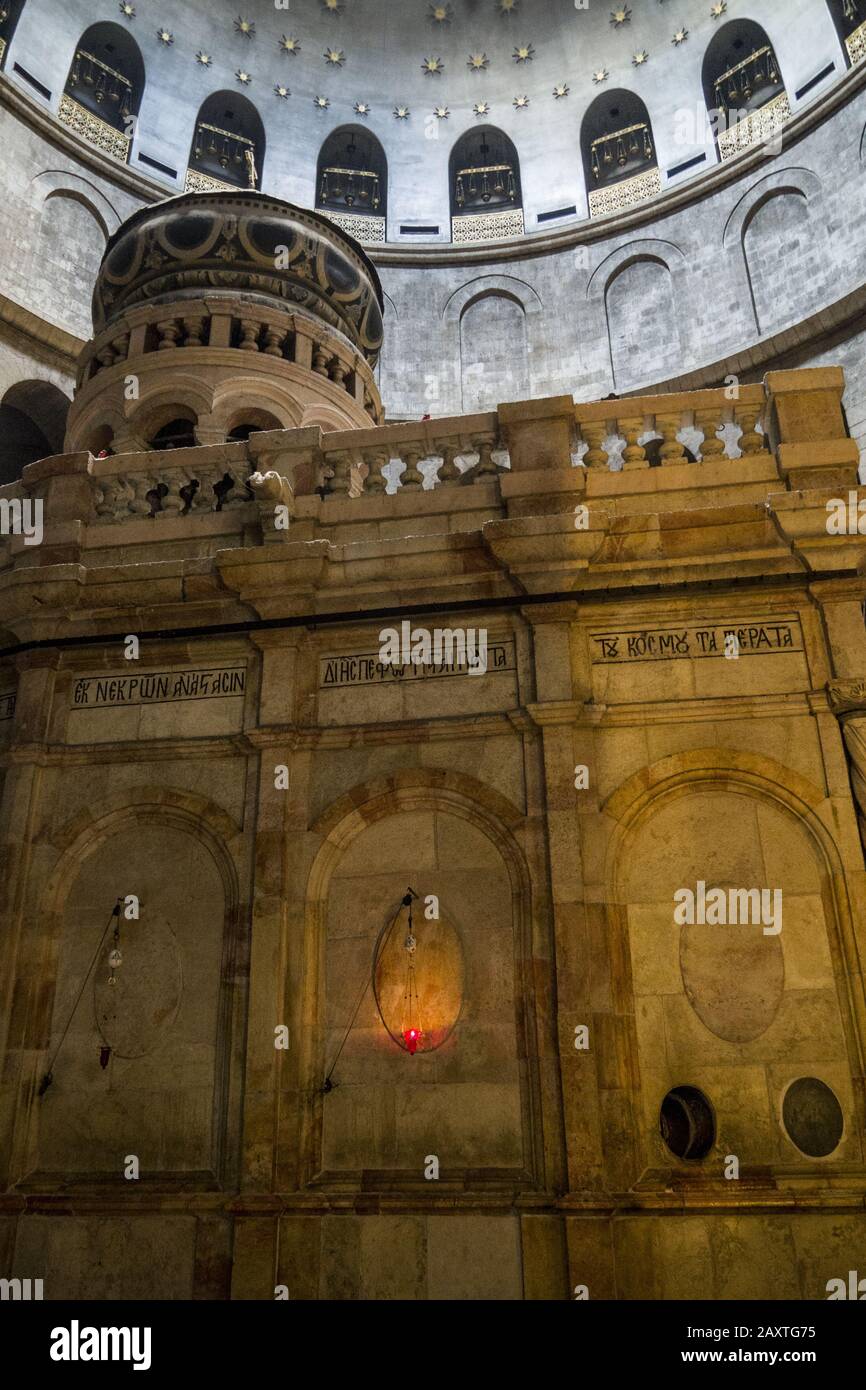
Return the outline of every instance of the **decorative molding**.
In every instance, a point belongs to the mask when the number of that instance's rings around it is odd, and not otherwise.
[[[386,239],[386,218],[363,214],[341,213],[333,212],[326,209],[318,209],[322,216],[326,217],[337,226],[363,244],[367,245],[384,243]]]
[[[459,244],[496,240],[503,237],[521,236],[524,231],[523,208],[515,208],[504,212],[462,216],[452,218],[452,243]]]
[[[783,91],[774,99],[732,126],[728,130],[719,132],[718,141],[720,158],[724,161],[732,158],[754,145],[759,144],[769,139],[790,120],[791,111],[787,93]]]
[[[58,112],[58,119],[89,143],[123,163],[128,161],[130,138],[124,133],[117,130],[82,106],[65,93],[61,97]]]
[[[598,217],[625,210],[656,196],[661,192],[661,176],[658,168],[653,168],[633,177],[601,189],[589,191],[589,213],[591,218]]]
[[[866,59],[866,22],[864,22],[846,38],[845,44],[852,66]]]

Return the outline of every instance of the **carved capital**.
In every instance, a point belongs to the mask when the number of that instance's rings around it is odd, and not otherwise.
[[[866,714],[866,679],[847,679],[828,683],[827,688],[828,699],[833,712],[839,715],[861,710]]]

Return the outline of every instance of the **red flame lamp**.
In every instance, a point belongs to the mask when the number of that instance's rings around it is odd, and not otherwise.
[[[414,1027],[408,1027],[403,1032],[403,1037],[407,1051],[413,1056],[416,1052],[421,1035],[421,1030]]]

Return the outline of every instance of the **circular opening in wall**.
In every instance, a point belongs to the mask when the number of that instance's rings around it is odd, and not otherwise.
[[[715,1138],[715,1123],[712,1109],[705,1095],[694,1087],[682,1086],[670,1091],[663,1100],[660,1112],[660,1132],[665,1143],[674,1155],[683,1160],[697,1161],[706,1157],[713,1145]]]
[[[783,1103],[783,1122],[789,1137],[801,1152],[811,1157],[825,1157],[836,1149],[842,1137],[844,1122],[842,1110],[838,1100],[831,1088],[817,1078],[810,1077],[799,1079],[792,1083],[785,1095]]]

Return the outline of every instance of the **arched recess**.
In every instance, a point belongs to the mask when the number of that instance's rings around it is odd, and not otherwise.
[[[222,89],[208,97],[199,109],[192,139],[186,187],[187,191],[205,191],[220,187],[261,188],[266,147],[266,140],[263,122],[254,103],[241,93]]]
[[[322,144],[317,164],[315,206],[364,241],[384,240],[387,211],[388,177],[387,161],[384,149],[377,137],[360,125],[344,125],[333,131]]]
[[[610,1108],[634,1135],[633,1172],[661,1174],[673,1165],[658,1132],[660,1102],[674,1085],[696,1086],[715,1108],[721,1152],[750,1152],[750,1162],[767,1167],[805,1161],[791,1146],[781,1121],[782,1096],[793,1079],[814,1073],[834,1089],[846,1114],[846,1139],[829,1161],[861,1161],[863,1039],[857,1031],[863,1005],[851,997],[861,986],[851,972],[857,958],[852,910],[839,848],[824,822],[824,793],[804,777],[767,756],[709,748],[673,754],[633,775],[608,798],[602,809],[611,820],[603,885],[614,982],[613,1010],[630,1019],[623,1071],[634,1079],[634,1095],[621,1094]],[[717,925],[700,920],[701,884],[704,894],[767,888],[768,917]],[[685,888],[693,894],[694,919],[682,924],[673,917]]]
[[[453,242],[465,242],[521,234],[524,229],[520,165],[516,147],[510,138],[496,126],[482,125],[468,130],[454,143],[449,160],[449,184]]]
[[[531,966],[531,894],[527,867],[513,834],[523,817],[503,796],[459,773],[406,770],[354,788],[325,811],[310,828],[322,839],[305,890],[304,1000],[300,1007],[312,1026],[304,1030],[299,1057],[301,1087],[309,1097],[303,1160],[306,1182],[318,1174],[324,1182],[343,1169],[360,1176],[363,1169],[412,1170],[409,1154],[427,1141],[429,1126],[448,1113],[454,1169],[500,1167],[510,1171],[518,1183],[544,1180],[543,1137],[534,1119],[539,1095],[536,1061],[515,1067],[518,1056],[534,1060],[545,1047],[537,1038]],[[324,1097],[320,1087],[358,992],[358,979],[370,972],[378,932],[392,917],[406,890],[406,847],[412,845],[417,892],[438,896],[441,914],[460,935],[470,1007],[439,1054],[408,1058],[391,1040],[371,1005],[362,1011],[339,1060],[336,1090]],[[400,1116],[392,1143],[384,1147],[374,1125],[365,1127],[359,1142],[345,1142],[352,1114],[379,1113],[397,1102]],[[415,1117],[410,1101],[415,1085],[434,1081],[430,1060],[449,1076]],[[500,1088],[493,1130],[483,1117],[491,1101],[483,1079],[492,1065]],[[406,1070],[408,1061],[420,1064],[414,1073]]]
[[[726,249],[738,247],[749,289],[756,327],[760,333],[772,332],[791,319],[789,284],[809,285],[810,303],[820,302],[820,287],[826,284],[829,293],[828,269],[820,254],[822,239],[815,226],[813,209],[821,207],[822,183],[815,173],[805,167],[778,171],[758,181],[737,203],[726,224],[723,240]]]
[[[130,32],[113,23],[100,21],[84,31],[75,50],[58,111],[59,119],[90,143],[107,153],[126,162],[130,152],[135,121],[140,109],[145,85],[145,67],[139,47]]]
[[[44,199],[28,272],[31,297],[27,305],[48,320],[86,340],[92,333],[91,298],[107,240],[104,210],[98,202],[80,190],[72,175],[69,186],[50,191]]]
[[[197,379],[175,372],[169,385],[163,386],[144,395],[132,405],[126,420],[128,433],[144,441],[150,441],[157,432],[173,420],[186,420],[196,425],[201,418],[210,416],[213,397],[210,388]]]
[[[677,281],[687,265],[683,252],[674,243],[650,238],[626,244],[607,257],[595,271],[587,286],[587,300],[603,309],[609,340],[612,380],[617,391],[650,386],[676,374],[682,367],[684,349]]]
[[[615,89],[595,97],[584,115],[580,139],[590,218],[623,210],[656,195],[661,189],[655,141],[647,106],[637,94],[625,89]]]
[[[239,1016],[235,970],[241,939],[236,868],[229,845],[239,831],[229,815],[200,796],[168,788],[147,787],[110,793],[97,817],[82,811],[50,837],[60,854],[47,882],[37,917],[44,927],[27,971],[32,977],[29,997],[39,999],[24,1025],[29,1048],[42,1054],[43,1065],[52,1057],[68,1018],[73,1020],[52,1069],[53,1084],[30,1113],[30,1168],[91,1176],[118,1171],[117,1134],[133,1124],[141,1168],[154,1176],[188,1172],[229,1180],[237,1156],[227,1152],[229,1091],[238,1084],[237,1039],[232,1037],[232,1020]],[[89,978],[87,971],[119,891],[136,895],[140,904],[138,921],[120,920],[122,963],[117,967],[117,988],[108,990],[110,931]],[[79,1007],[70,1012],[83,979],[90,981]],[[117,863],[125,868],[122,890],[117,885]]]
[[[736,19],[722,26],[709,43],[702,63],[702,80],[705,102],[721,160],[731,158],[752,145],[768,138],[788,120],[791,113],[783,79],[773,46],[763,27],[750,19]]]
[[[16,481],[27,464],[63,452],[67,416],[71,402],[58,386],[43,380],[29,380],[17,383],[7,390],[0,401],[0,485]]]
[[[844,52],[848,66],[852,66],[866,58],[866,3],[862,0],[827,0],[835,28]]]
[[[4,66],[11,41],[14,35],[17,24],[24,6],[25,0],[3,0],[0,10],[0,69]]]
[[[526,400],[531,396],[526,315],[522,300],[500,289],[479,292],[464,308],[460,318],[460,350],[462,409],[467,414],[494,409],[501,403]]]
[[[289,389],[277,382],[248,377],[237,376],[217,387],[214,393],[209,426],[223,430],[227,438],[233,429],[246,425],[269,429],[292,429],[300,426],[303,410]]]
[[[45,200],[55,194],[61,194],[70,198],[76,198],[87,207],[99,224],[106,240],[120,227],[122,218],[103,192],[86,178],[71,172],[56,170],[46,170],[35,176],[30,183],[34,205],[41,206]]]

